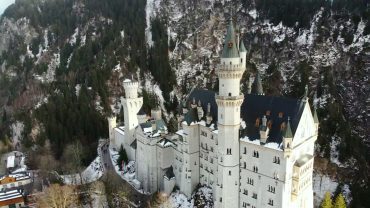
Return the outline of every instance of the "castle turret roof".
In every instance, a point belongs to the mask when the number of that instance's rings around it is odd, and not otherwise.
[[[234,58],[239,57],[239,53],[237,47],[235,39],[235,32],[234,27],[232,21],[230,21],[225,39],[224,45],[221,58]]]
[[[244,41],[240,40],[240,50],[238,51],[243,52],[247,52],[243,42]]]
[[[287,126],[285,131],[284,132],[283,137],[286,138],[293,138],[293,134],[290,126],[290,119],[288,118]]]

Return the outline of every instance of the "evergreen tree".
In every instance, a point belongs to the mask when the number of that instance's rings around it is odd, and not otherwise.
[[[331,196],[332,195],[328,192],[326,192],[323,200],[321,204],[320,208],[333,208]]]
[[[122,168],[122,163],[123,161],[126,165],[128,163],[128,159],[127,154],[122,144],[119,151],[119,157],[117,161],[118,165],[120,170],[122,170],[123,166]]]
[[[334,208],[346,208],[346,203],[344,198],[342,194],[341,193],[336,197],[335,201],[334,206]]]

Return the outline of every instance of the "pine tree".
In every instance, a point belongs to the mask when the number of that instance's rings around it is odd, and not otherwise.
[[[328,192],[326,192],[323,200],[320,207],[323,208],[333,208],[331,196],[332,195]]]
[[[336,197],[335,201],[334,206],[334,208],[346,208],[346,203],[344,198],[342,194],[341,193]]]

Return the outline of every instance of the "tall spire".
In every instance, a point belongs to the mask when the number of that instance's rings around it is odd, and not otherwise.
[[[239,57],[239,53],[237,47],[235,39],[235,32],[232,20],[230,20],[230,21],[225,39],[224,45],[221,58],[235,58]]]
[[[259,95],[264,95],[262,84],[261,78],[258,69],[256,75],[256,76],[252,86],[252,93]]]

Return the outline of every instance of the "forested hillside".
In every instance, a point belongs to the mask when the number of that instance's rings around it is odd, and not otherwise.
[[[144,97],[144,108],[147,112],[158,104],[163,108],[165,119],[174,123],[178,105],[194,86],[217,90],[217,78],[214,72],[222,45],[227,21],[232,19],[239,25],[242,39],[247,47],[249,60],[248,69],[243,78],[242,88],[245,92],[248,81],[252,81],[257,70],[261,73],[265,94],[300,98],[308,84],[310,101],[317,109],[320,120],[320,133],[316,152],[318,164],[316,176],[329,175],[338,185],[333,191],[335,196],[349,186],[352,194],[351,207],[368,207],[370,191],[370,161],[369,98],[370,89],[368,79],[370,64],[370,21],[369,0],[240,0],[234,1],[220,0],[188,1],[166,0],[18,0],[6,10],[0,18],[0,135],[1,142],[0,150],[4,151],[19,145],[27,151],[35,151],[49,143],[55,159],[62,159],[67,146],[77,141],[83,145],[83,161],[86,166],[95,156],[98,139],[108,137],[106,117],[117,112],[122,119],[122,109],[119,105],[119,97],[124,95],[121,82],[126,78],[133,77],[141,82],[140,94]],[[323,196],[318,196],[317,200],[321,200]]]

